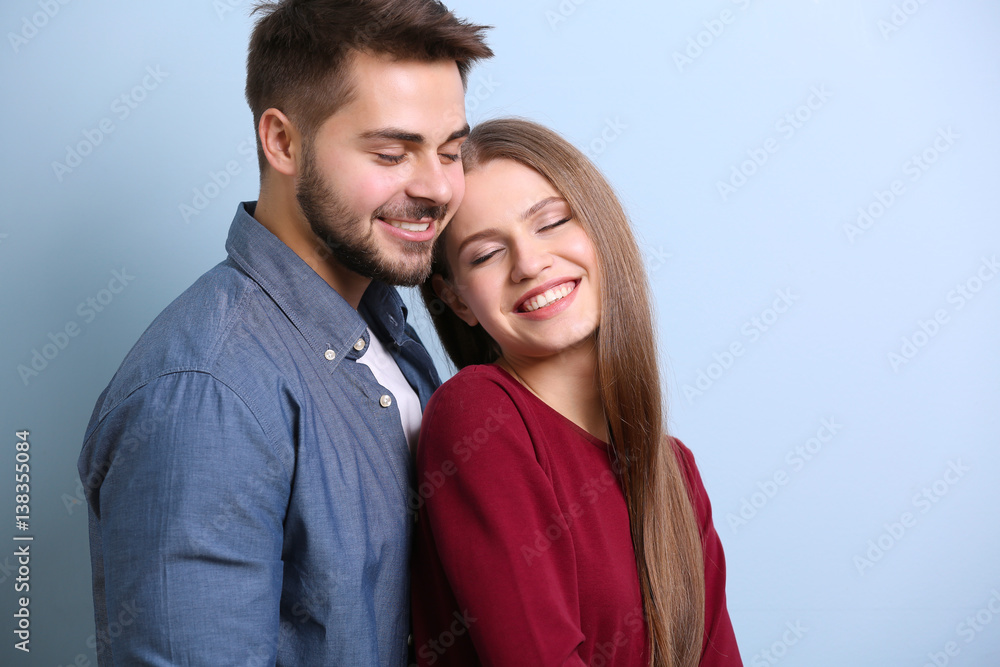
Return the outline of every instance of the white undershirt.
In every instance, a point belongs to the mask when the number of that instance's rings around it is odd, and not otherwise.
[[[407,381],[393,358],[369,328],[369,349],[357,360],[369,367],[379,384],[390,391],[395,400],[401,419],[402,427],[411,451],[415,451],[420,429],[422,415],[419,397]]]

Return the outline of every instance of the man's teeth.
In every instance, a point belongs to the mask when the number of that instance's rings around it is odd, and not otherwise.
[[[521,308],[526,312],[532,312],[538,309],[560,300],[570,294],[575,287],[575,283],[565,283],[549,290],[528,300]]]
[[[402,229],[407,231],[420,232],[426,231],[429,227],[430,223],[413,223],[388,219],[384,221],[397,228]]]

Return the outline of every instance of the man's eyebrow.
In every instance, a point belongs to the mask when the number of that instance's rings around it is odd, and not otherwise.
[[[393,140],[419,145],[425,145],[426,139],[422,134],[410,132],[397,128],[390,127],[367,131],[361,135],[361,139],[368,140],[376,139]],[[468,136],[471,130],[470,126],[467,123],[463,128],[452,133],[444,143],[447,143]]]
[[[445,143],[448,143],[455,140],[469,136],[471,128],[467,123],[463,128],[451,134]]]

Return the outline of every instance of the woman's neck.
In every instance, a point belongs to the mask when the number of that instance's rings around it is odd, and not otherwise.
[[[508,372],[541,400],[565,417],[594,436],[606,442],[609,436],[597,379],[597,361],[596,340],[544,359],[520,358],[504,355],[495,363]]]

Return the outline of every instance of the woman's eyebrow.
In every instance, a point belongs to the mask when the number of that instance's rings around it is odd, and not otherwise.
[[[501,231],[497,228],[487,228],[471,235],[462,240],[457,250],[457,254],[460,254],[467,245],[480,240],[500,235]]]
[[[558,196],[552,196],[539,201],[522,214],[522,220],[526,220],[553,202],[565,202],[565,198]]]

